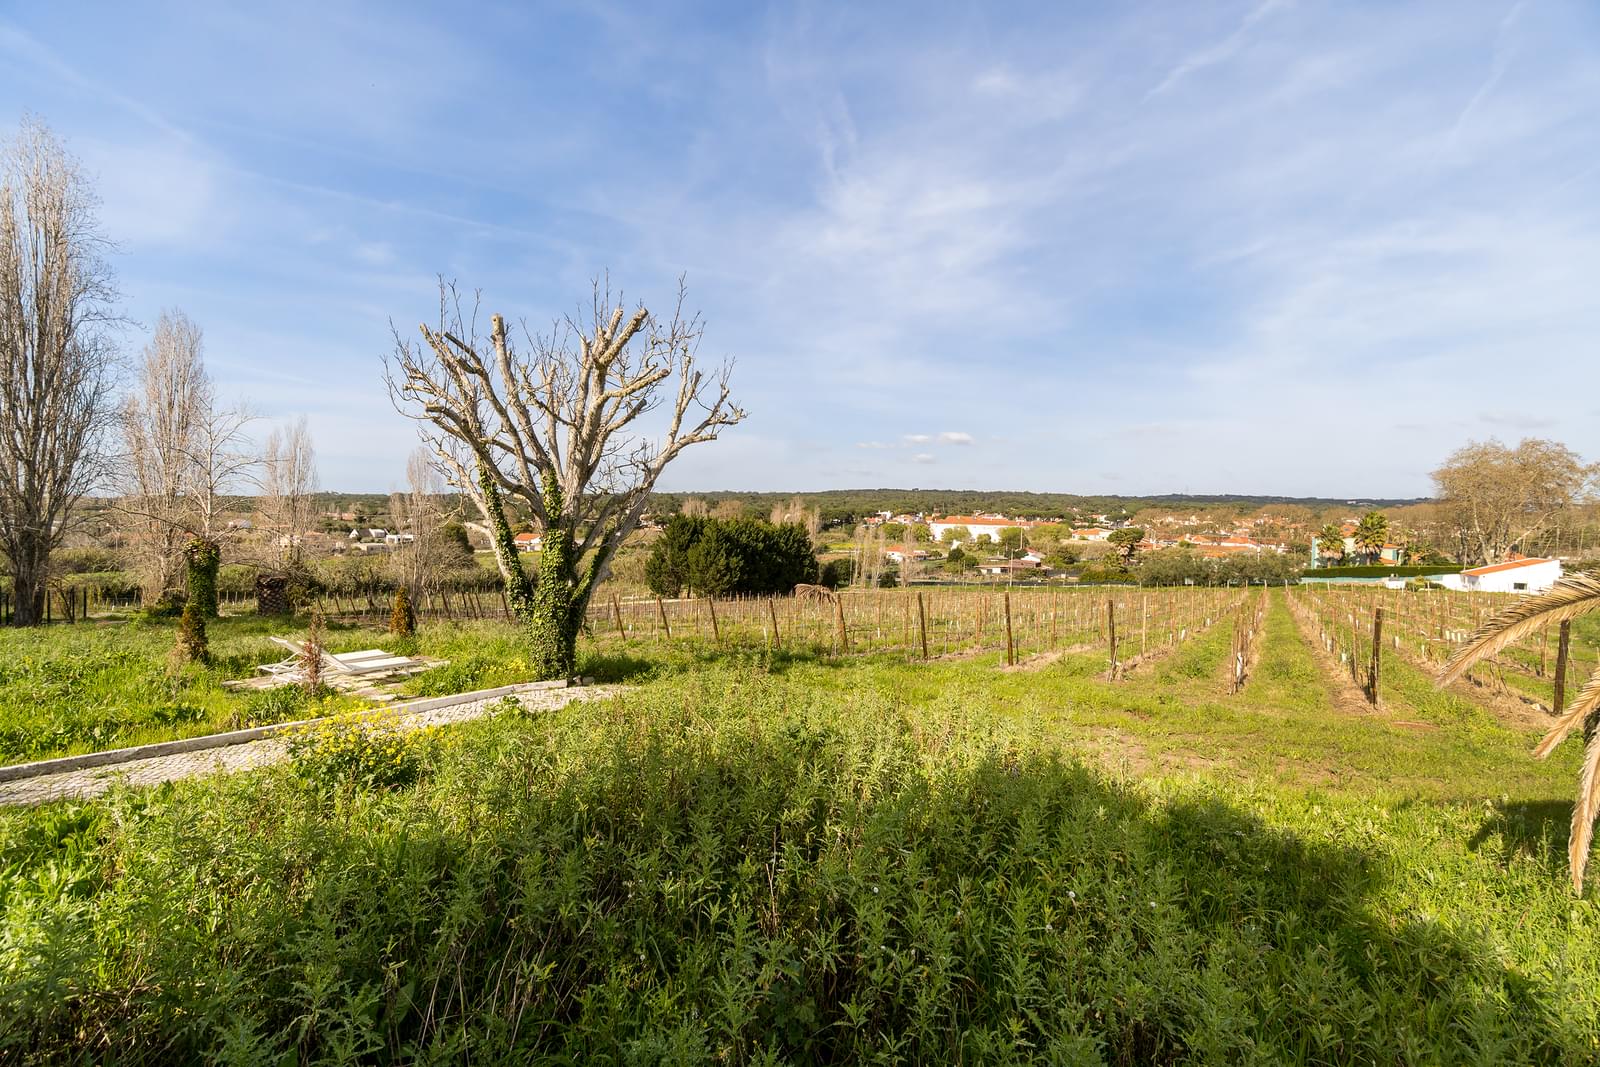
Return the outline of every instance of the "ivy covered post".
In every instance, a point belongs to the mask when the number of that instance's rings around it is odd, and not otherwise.
[[[620,546],[637,529],[659,475],[687,446],[716,439],[720,430],[742,421],[745,413],[731,402],[729,363],[708,374],[695,363],[703,329],[699,316],[684,314],[682,286],[671,320],[659,320],[641,305],[631,313],[597,282],[591,307],[578,319],[567,318],[548,336],[527,335],[527,350],[517,350],[501,315],[489,315],[490,335],[476,333],[477,308],[465,308],[455,286],[441,285],[438,325],[421,325],[422,345],[397,337],[386,375],[392,402],[414,420],[449,480],[472,500],[489,531],[509,607],[527,635],[533,660],[542,678],[571,677],[576,669],[576,642],[591,598]],[[543,538],[535,580],[529,576],[513,539],[508,510],[530,521]],[[648,439],[635,428],[636,419],[660,408],[663,436]]]
[[[214,619],[219,616],[217,582],[220,565],[220,547],[217,542],[208,538],[197,536],[188,541],[184,550],[187,575],[187,603],[194,605],[201,619]]]

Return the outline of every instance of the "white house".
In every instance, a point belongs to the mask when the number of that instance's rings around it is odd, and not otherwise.
[[[944,532],[949,529],[964,528],[972,539],[987,535],[993,542],[998,542],[1002,530],[1019,528],[1025,531],[1058,524],[1046,522],[1013,520],[998,516],[980,515],[976,516],[953,516],[931,519],[928,524],[931,536],[936,540],[942,540]]]
[[[1493,592],[1537,593],[1546,591],[1562,578],[1562,565],[1559,560],[1543,558],[1522,558],[1462,571],[1460,576],[1461,588],[1468,591]]]

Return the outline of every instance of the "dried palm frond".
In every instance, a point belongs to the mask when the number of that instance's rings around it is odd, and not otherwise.
[[[1586,749],[1577,798],[1574,808],[1569,839],[1569,863],[1574,891],[1581,894],[1595,820],[1600,813],[1600,731],[1596,731],[1590,739]]]
[[[1436,678],[1436,687],[1442,687],[1456,680],[1475,664],[1545,626],[1569,620],[1600,608],[1600,580],[1586,575],[1565,577],[1545,593],[1523,598],[1511,607],[1497,614],[1481,626],[1454,654]]]
[[[1546,758],[1573,729],[1583,722],[1587,715],[1600,706],[1600,666],[1596,671],[1535,749],[1533,754],[1539,758]]]

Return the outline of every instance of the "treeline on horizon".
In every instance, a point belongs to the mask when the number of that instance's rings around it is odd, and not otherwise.
[[[650,513],[661,518],[679,513],[687,500],[699,500],[712,509],[726,502],[740,504],[750,515],[763,515],[800,497],[808,507],[817,507],[825,524],[857,521],[882,511],[944,515],[987,513],[1061,520],[1104,514],[1114,519],[1131,517],[1142,509],[1224,509],[1242,512],[1272,505],[1296,505],[1316,511],[1335,507],[1366,508],[1400,507],[1426,502],[1427,498],[1335,498],[1237,494],[1166,494],[1142,496],[1092,495],[993,490],[934,490],[881,488],[812,491],[726,491],[651,493]],[[355,514],[358,522],[387,515],[392,494],[321,491],[312,496],[312,508],[319,513]],[[233,500],[240,503],[253,498],[241,495]],[[450,493],[446,500],[459,500],[459,494]]]

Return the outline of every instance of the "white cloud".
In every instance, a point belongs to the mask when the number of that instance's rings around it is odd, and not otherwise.
[[[932,464],[936,462],[936,458],[933,454],[927,453],[918,453],[912,457],[914,462],[920,464]]]
[[[938,437],[939,443],[967,446],[975,444],[975,440],[972,434],[965,432],[948,431],[939,433]]]
[[[923,433],[917,433],[915,434],[906,434],[903,439],[908,443],[913,444],[925,444],[932,440],[931,435]]]

